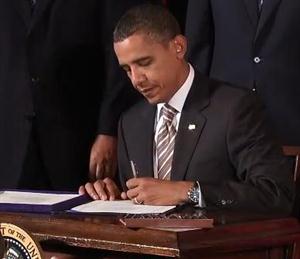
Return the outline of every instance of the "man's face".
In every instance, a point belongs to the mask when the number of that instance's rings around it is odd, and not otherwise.
[[[170,98],[174,95],[184,81],[182,77],[184,65],[183,64],[184,53],[179,52],[185,52],[176,39],[176,38],[165,43],[153,40],[150,36],[140,33],[136,33],[120,42],[114,43],[114,49],[121,67],[125,70],[133,85],[151,104],[154,104],[162,102],[168,102]]]

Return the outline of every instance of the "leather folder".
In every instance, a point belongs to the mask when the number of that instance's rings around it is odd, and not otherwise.
[[[142,218],[144,219],[130,218],[121,218],[120,221],[122,224],[129,228],[183,228],[212,228],[213,226],[213,219],[164,219],[156,218],[148,219]]]

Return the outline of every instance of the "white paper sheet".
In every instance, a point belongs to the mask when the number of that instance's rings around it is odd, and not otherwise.
[[[80,195],[78,194],[60,194],[32,192],[12,191],[4,191],[0,192],[0,203],[5,204],[5,203],[18,204],[24,204],[43,205],[51,205],[71,199],[76,197]]]
[[[97,200],[98,201],[93,201],[88,203],[77,206],[71,209],[73,211],[87,213],[113,213],[136,214],[144,214],[159,213],[163,213],[172,209],[176,207],[174,206],[159,206],[143,205],[139,205],[135,204],[130,200],[105,201]]]

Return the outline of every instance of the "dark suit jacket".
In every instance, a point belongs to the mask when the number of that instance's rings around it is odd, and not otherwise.
[[[17,188],[27,147],[28,139],[31,131],[33,116],[37,124],[37,129],[40,140],[42,158],[46,164],[59,164],[62,169],[49,176],[55,187],[63,189],[68,186],[77,189],[79,184],[86,180],[88,169],[88,162],[91,145],[98,133],[113,135],[117,135],[117,124],[120,112],[129,104],[132,94],[130,85],[126,83],[126,78],[121,74],[112,48],[112,31],[115,23],[124,10],[138,1],[118,1],[118,9],[115,1],[83,0],[38,0],[31,18],[29,0],[0,0],[0,160],[1,176],[0,187]]]
[[[268,117],[275,127],[279,136],[284,144],[300,145],[300,104],[299,100],[300,92],[300,80],[299,76],[300,66],[300,14],[300,0],[265,0],[260,17],[258,15],[257,0],[189,0],[186,22],[186,32],[189,42],[189,57],[192,63],[201,71],[212,77],[251,89],[255,89],[263,101]]]
[[[282,153],[281,149],[272,141],[264,120],[260,104],[257,100],[255,95],[249,91],[229,86],[217,81],[210,80],[196,72],[194,81],[183,108],[176,138],[171,176],[171,180],[199,180],[205,201],[208,206],[231,207],[266,211],[276,209],[280,211],[290,211],[294,193],[292,179],[292,171]],[[156,107],[149,104],[144,101],[134,106],[122,116],[119,125],[119,161],[120,181],[125,189],[125,181],[132,177],[129,161],[134,161],[140,176],[153,176],[153,149],[154,123]],[[196,124],[196,130],[188,130],[189,124]]]

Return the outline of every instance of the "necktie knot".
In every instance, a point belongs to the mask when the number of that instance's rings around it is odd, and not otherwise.
[[[174,117],[178,112],[177,110],[168,104],[164,104],[160,112],[160,117],[163,117],[164,120],[170,123],[173,121]]]

